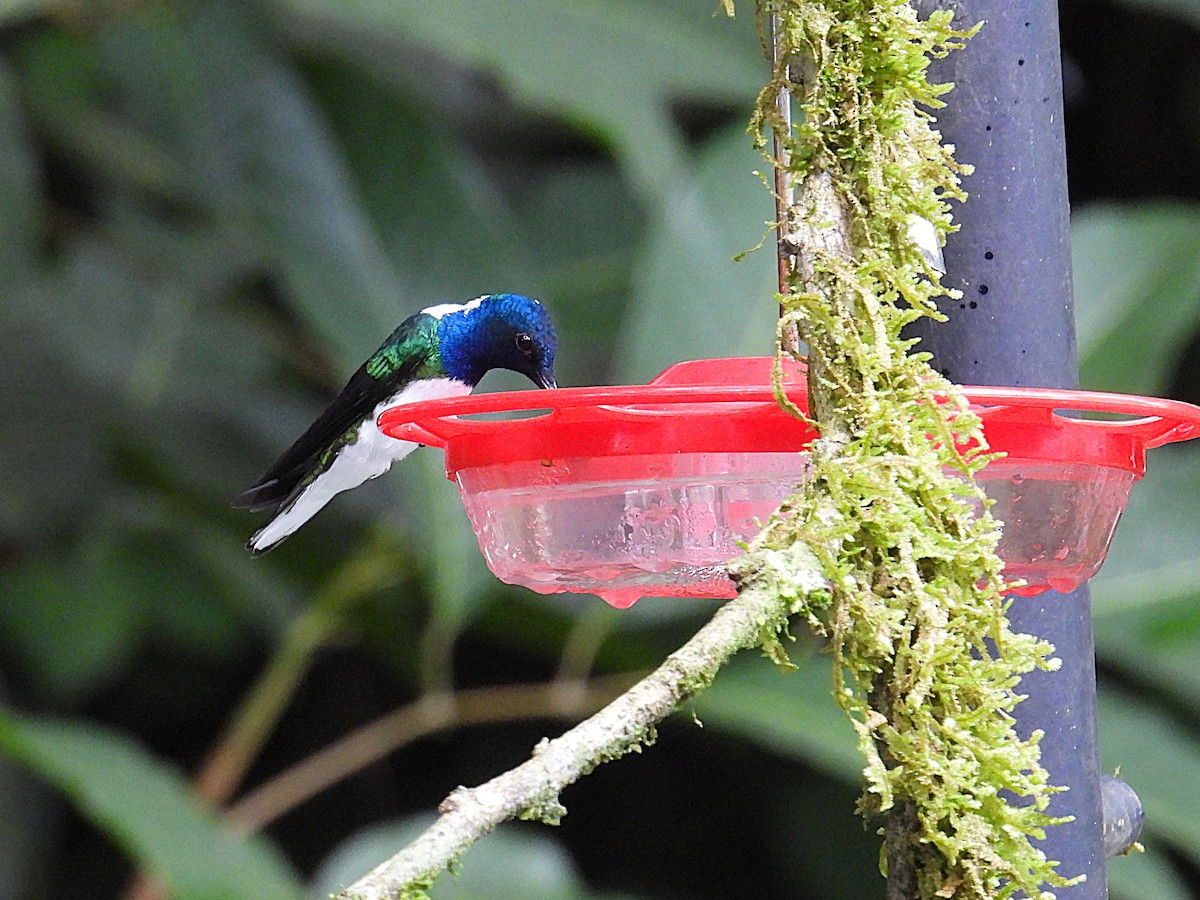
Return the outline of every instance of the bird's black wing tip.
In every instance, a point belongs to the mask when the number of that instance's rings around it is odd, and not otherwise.
[[[283,491],[280,479],[276,478],[257,483],[248,488],[234,498],[231,502],[232,508],[256,512],[277,507],[286,498],[287,492]]]

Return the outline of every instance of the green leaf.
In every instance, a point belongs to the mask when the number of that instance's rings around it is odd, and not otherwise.
[[[1200,806],[1200,750],[1192,733],[1181,721],[1131,695],[1107,690],[1100,693],[1099,702],[1102,760],[1106,771],[1119,770],[1121,778],[1134,788],[1146,808],[1146,836],[1170,843],[1188,855],[1194,864],[1200,861],[1200,821],[1194,813]]]
[[[774,323],[779,313],[773,299],[777,290],[774,244],[766,224],[774,219],[772,195],[753,172],[765,165],[742,128],[730,128],[708,144],[700,154],[695,167],[662,210],[662,217],[651,231],[618,351],[618,370],[623,379],[645,381],[670,364],[687,359],[749,355],[768,355],[773,352]],[[766,245],[738,261],[733,259],[766,239]]]
[[[443,626],[454,632],[468,624],[488,597],[488,590],[499,584],[488,569],[454,483],[447,480],[442,454],[426,450],[415,453],[403,462],[403,479],[395,482],[405,500],[403,509],[409,515],[419,512],[420,520],[405,523],[411,538],[420,548],[418,556],[428,573],[428,588],[433,607]]]
[[[857,749],[857,740],[850,722],[833,700],[831,659],[825,654],[787,647],[797,670],[784,672],[763,658],[743,654],[722,669],[712,685],[695,702],[696,713],[705,725],[736,733],[746,739],[783,755],[803,759],[833,776],[857,783],[861,778],[863,760]]]
[[[1200,320],[1200,306],[1195,302],[1200,289],[1200,207],[1168,204],[1148,204],[1135,207],[1091,206],[1074,215],[1072,247],[1081,379],[1084,387],[1161,395],[1173,372],[1174,365]]]
[[[297,74],[278,59],[266,30],[249,4],[215,2],[181,7],[149,7],[114,22],[103,32],[95,67],[103,77],[98,87],[119,99],[121,135],[135,135],[164,156],[170,173],[158,190],[210,222],[232,243],[233,257],[251,261],[259,271],[282,284],[295,311],[333,347],[346,367],[356,366],[403,317],[399,283],[357,198],[351,176],[319,112]],[[105,176],[116,183],[147,184],[147,176],[136,176],[135,153],[109,164]]]
[[[322,59],[308,78],[336,133],[360,189],[363,203],[413,299],[412,308],[465,299],[504,286],[540,297],[551,309],[559,332],[558,381],[564,385],[583,383],[609,373],[621,315],[627,303],[634,255],[645,230],[645,213],[613,162],[593,159],[561,161],[550,167],[527,160],[515,171],[507,154],[504,166],[484,166],[430,109],[429,100],[407,95],[398,78],[385,82],[356,64]],[[503,381],[497,372],[486,380],[485,389]],[[528,381],[513,381],[513,388],[528,388]]]
[[[108,730],[47,718],[28,718],[0,709],[0,750],[68,795],[80,810],[139,863],[167,881],[176,900],[293,900],[302,894],[294,876],[273,848],[260,838],[242,839],[225,830],[208,811],[201,809],[181,777],[126,738]]]
[[[120,544],[111,548],[100,562],[99,576],[103,581],[105,600],[136,602],[146,637],[167,652],[193,659],[208,659],[224,662],[244,647],[243,642],[252,611],[232,607],[230,599],[223,596],[211,575],[195,558],[189,545],[183,551],[166,530],[156,533],[122,535]]]
[[[6,285],[12,281],[29,278],[37,264],[37,238],[40,230],[38,184],[39,174],[31,143],[28,125],[19,107],[16,79],[6,62],[0,65],[0,156],[5,162],[0,168],[0,207],[3,211],[0,221],[0,285]]]
[[[1095,638],[1098,657],[1107,665],[1134,675],[1142,686],[1158,690],[1190,708],[1194,714],[1200,714],[1200,677],[1195,662],[1200,652],[1200,591],[1196,586],[1200,569],[1193,567],[1185,572],[1193,579],[1190,591],[1177,598],[1153,600],[1136,597],[1133,604],[1114,610],[1108,609],[1095,617]],[[1102,597],[1106,605],[1110,595],[1106,592]]]
[[[17,296],[15,302],[28,322],[37,324],[61,356],[61,368],[132,406],[147,409],[171,403],[188,413],[227,410],[237,390],[262,378],[267,369],[255,337],[212,308],[212,287],[242,273],[250,264],[225,238],[205,232],[174,233],[141,218],[124,217],[113,226],[108,240],[85,239],[72,242],[63,252],[55,277]],[[128,246],[113,246],[113,241],[129,241]]]
[[[1102,569],[1092,583],[1094,592],[1105,595],[1105,600],[1096,602],[1099,611],[1107,610],[1109,595],[1124,594],[1131,603],[1143,598],[1147,602],[1179,596],[1180,590],[1195,582],[1185,577],[1177,580],[1168,577],[1170,568],[1176,567],[1182,572],[1200,561],[1200,520],[1196,515],[1197,496],[1194,489],[1200,478],[1200,445],[1186,444],[1150,451],[1146,477],[1133,485],[1127,506]],[[1114,595],[1113,606],[1124,605]]]
[[[8,24],[46,12],[58,6],[59,0],[0,0],[0,21]]]
[[[61,819],[58,800],[47,787],[29,773],[0,756],[0,808],[6,812],[0,819],[0,896],[14,900],[32,900],[36,895],[33,885],[38,884],[46,863],[45,843]]]
[[[684,157],[682,142],[670,116],[670,103],[683,95],[696,102],[724,102],[747,110],[762,83],[764,68],[749,15],[734,21],[713,14],[716,8],[708,3],[685,2],[645,4],[636,0],[579,0],[566,4],[553,0],[505,0],[481,6],[472,0],[444,0],[438,3],[397,3],[390,0],[277,0],[277,6],[294,17],[304,33],[326,37],[332,31],[347,30],[351,37],[344,40],[356,55],[363,55],[364,37],[386,37],[398,43],[416,42],[435,48],[466,67],[488,69],[515,98],[560,120],[576,122],[610,140],[628,168],[634,182],[660,197],[677,185]],[[390,59],[408,61],[408,55],[393,48]]]
[[[104,547],[98,545],[82,557],[41,556],[12,571],[0,574],[0,619],[4,624],[4,643],[41,693],[56,703],[69,702],[103,688],[124,668],[136,647],[139,630],[139,611],[135,598],[123,590],[110,590],[102,575]]]
[[[614,165],[590,161],[541,171],[532,178],[529,187],[513,198],[536,274],[535,289],[550,306],[557,327],[560,345],[555,369],[560,386],[593,383],[613,377],[614,350],[618,342],[624,314],[629,310],[633,269],[646,236],[646,213]],[[562,210],[570,210],[570,227],[564,227]]]
[[[0,415],[0,470],[4,471],[5,487],[0,493],[0,530],[32,541],[64,526],[77,525],[94,503],[102,488],[102,434],[95,424],[110,420],[114,408],[105,396],[91,389],[87,382],[73,380],[71,369],[64,369],[62,357],[49,345],[51,340],[28,322],[16,321],[25,291],[14,289],[0,305],[0,326],[5,336],[5,350],[0,356]]]
[[[1106,865],[1108,886],[1112,900],[1144,900],[1149,897],[1158,900],[1192,900],[1195,896],[1184,877],[1175,867],[1167,855],[1167,848],[1158,842],[1144,841],[1146,853],[1135,853],[1108,860]]]
[[[103,48],[80,32],[31,30],[18,41],[14,56],[21,72],[23,101],[40,135],[63,158],[100,181],[127,184],[155,196],[179,199],[188,195],[187,168],[171,156],[169,147],[154,130],[151,116],[142,116],[140,121],[129,121],[141,104],[116,104],[121,110],[113,109],[112,86],[105,77]],[[136,68],[138,54],[124,60]]]
[[[369,214],[383,246],[411,296],[410,311],[443,302],[460,302],[506,285],[521,289],[532,277],[518,234],[520,228],[491,175],[448,129],[446,121],[432,114],[428,102],[409,95],[358,67],[325,60],[308,78],[355,180],[363,209]]]
[[[1194,486],[1200,478],[1200,454],[1187,447],[1153,452],[1147,477],[1133,487],[1129,503],[1104,566],[1092,583],[1096,647],[1099,658],[1137,676],[1145,684],[1154,685],[1200,711],[1200,673],[1193,662],[1200,651],[1200,518],[1196,514]]]

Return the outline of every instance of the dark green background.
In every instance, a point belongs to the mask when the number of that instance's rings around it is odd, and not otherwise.
[[[651,600],[620,614],[587,597],[544,598],[497,583],[486,570],[436,452],[418,453],[390,475],[338,500],[276,553],[253,561],[241,546],[257,521],[227,504],[305,425],[402,317],[425,306],[508,289],[541,296],[559,322],[561,385],[641,381],[681,358],[769,352],[774,311],[771,252],[731,261],[762,238],[773,208],[743,126],[764,73],[748,1],[730,22],[714,0],[283,0],[252,2],[0,1],[0,709],[0,749],[22,764],[0,767],[0,898],[119,897],[139,860],[168,874],[178,898],[315,897],[379,859],[456,785],[476,783],[523,759],[554,720],[467,729],[420,740],[288,813],[250,846],[229,841],[188,804],[182,787],[285,634],[349,567],[390,561],[390,578],[340,610],[338,639],[323,646],[250,776],[253,785],[429,688],[549,679],[565,649],[595,639],[597,674],[644,670],[689,636],[712,604]],[[558,829],[514,825],[475,848],[435,897],[880,897],[875,840],[853,814],[856,765],[851,738],[827,699],[828,664],[802,639],[791,676],[756,658],[739,659],[693,709],[664,726],[652,750],[604,767],[562,796],[570,812]],[[1084,386],[1200,400],[1200,0],[1062,3],[1080,348]],[[1112,895],[1129,900],[1200,897],[1200,669],[1200,457],[1193,448],[1156,451],[1094,589],[1105,761],[1139,789],[1148,807],[1147,854],[1111,864]],[[517,377],[489,376],[485,389],[521,387]]]

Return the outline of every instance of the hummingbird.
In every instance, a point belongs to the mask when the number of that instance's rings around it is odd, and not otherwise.
[[[388,437],[379,430],[375,421],[384,410],[403,403],[468,395],[492,368],[506,368],[527,376],[540,388],[556,388],[553,372],[557,336],[548,313],[538,300],[516,293],[483,295],[465,304],[440,304],[425,309],[404,320],[378,349],[354,374],[331,404],[253,485],[235,499],[232,506],[253,511],[272,510],[271,518],[253,534],[246,546],[255,556],[267,552],[296,531],[336,495],[380,475],[421,445]]]

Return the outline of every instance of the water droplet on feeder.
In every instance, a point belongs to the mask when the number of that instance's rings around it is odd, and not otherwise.
[[[616,590],[614,591],[597,591],[596,595],[613,607],[617,609],[626,609],[630,607],[640,599],[642,595],[639,591],[633,590]]]
[[[1069,593],[1077,588],[1081,582],[1078,578],[1063,576],[1047,576],[1046,581],[1050,588],[1060,593]]]

